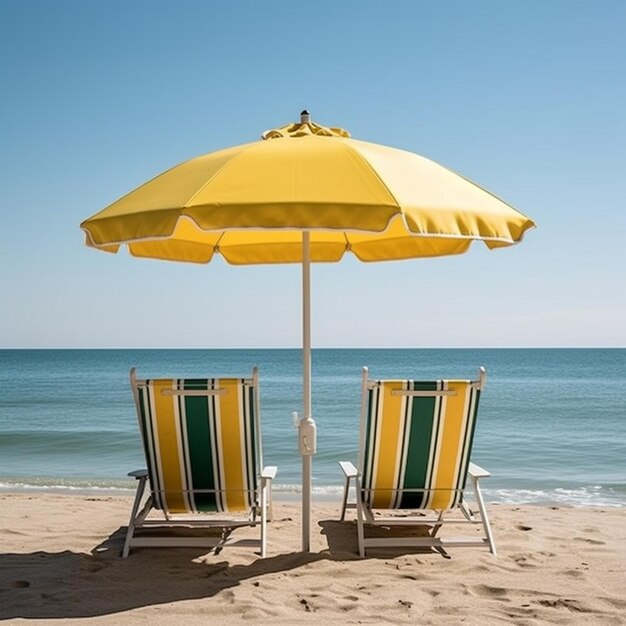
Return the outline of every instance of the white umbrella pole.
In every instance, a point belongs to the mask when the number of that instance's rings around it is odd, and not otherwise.
[[[304,230],[303,237],[302,278],[303,332],[303,417],[299,424],[299,444],[302,457],[302,551],[306,552],[310,551],[310,531],[312,463],[312,456],[316,451],[316,426],[311,414],[311,327],[310,322],[311,310],[310,295],[311,291],[310,280],[311,270],[310,247],[310,233]]]

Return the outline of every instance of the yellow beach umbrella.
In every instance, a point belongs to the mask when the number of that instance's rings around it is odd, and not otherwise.
[[[516,244],[535,223],[498,198],[470,181],[428,159],[406,151],[352,139],[346,130],[315,125],[305,110],[299,122],[263,133],[263,140],[221,150],[182,163],[151,180],[83,222],[87,245],[114,253],[124,244],[134,256],[208,264],[217,252],[230,264],[302,263],[303,280],[303,417],[300,430],[300,445],[303,456],[303,550],[309,550],[311,466],[315,434],[311,411],[310,311],[310,262],[336,262],[348,251],[364,262],[460,254],[466,252],[474,240],[482,240],[490,249]]]

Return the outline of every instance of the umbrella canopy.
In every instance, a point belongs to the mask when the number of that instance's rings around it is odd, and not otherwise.
[[[311,261],[338,262],[347,250],[363,261],[373,261],[459,254],[467,251],[473,240],[482,240],[491,249],[518,242],[534,223],[486,190],[434,162],[410,152],[352,139],[345,130],[322,127],[307,121],[263,133],[265,140],[225,149],[187,161],[163,173],[83,222],[87,245],[114,252],[124,243],[134,256],[202,263],[208,263],[217,252],[231,264],[302,262],[301,230],[311,231]]]
[[[208,264],[217,252],[230,264],[303,263],[303,414],[300,432],[300,448],[303,455],[303,550],[309,550],[310,520],[311,456],[315,451],[314,426],[311,416],[310,303],[310,262],[338,262],[347,251],[363,261],[395,260],[466,253],[474,239],[483,241],[490,249],[516,244],[535,223],[478,185],[428,159],[406,151],[352,139],[346,130],[315,125],[305,110],[299,122],[263,133],[263,140],[214,152],[182,163],[154,178],[81,223],[88,246],[115,253],[124,244],[134,256]]]

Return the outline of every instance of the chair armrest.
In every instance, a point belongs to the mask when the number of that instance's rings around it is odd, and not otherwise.
[[[277,466],[267,466],[262,470],[261,475],[261,479],[266,479],[273,480],[277,472]]]
[[[135,470],[128,473],[127,476],[136,478],[138,480],[142,478],[148,477],[148,473],[147,469],[141,469],[139,470]]]
[[[353,463],[349,462],[338,462],[346,478],[353,478],[358,476],[358,472],[356,468]]]
[[[490,476],[490,472],[473,463],[469,462],[468,473],[472,478],[482,478]]]

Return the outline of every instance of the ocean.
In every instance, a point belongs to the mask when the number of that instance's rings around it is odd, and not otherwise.
[[[485,498],[493,502],[612,506],[626,506],[626,349],[313,349],[313,414],[318,426],[318,453],[313,460],[314,498],[337,497],[343,483],[337,461],[357,459],[361,369],[366,364],[373,378],[474,378],[480,365],[487,369],[487,385],[482,397],[472,459],[493,474],[484,484]],[[129,368],[136,366],[140,377],[171,376],[249,376],[255,364],[260,368],[264,462],[279,466],[275,491],[292,494],[299,492],[301,462],[291,412],[302,412],[301,354],[299,349],[233,349],[203,350],[120,349],[116,350],[0,350],[0,490],[92,490],[112,492],[134,488],[134,481],[125,477],[128,471],[145,467],[134,405],[128,381]]]

